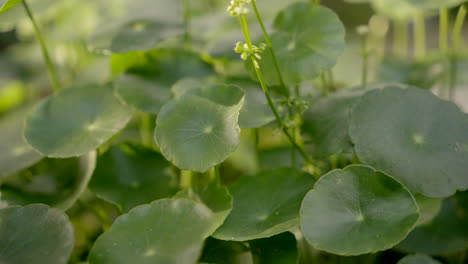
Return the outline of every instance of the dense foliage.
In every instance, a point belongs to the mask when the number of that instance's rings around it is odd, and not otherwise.
[[[468,3],[463,0],[346,0],[340,1],[300,0],[106,0],[90,1],[68,0],[0,0],[0,264],[171,264],[220,263],[233,264],[396,263],[468,263],[468,94],[465,89],[468,54],[463,32]]]

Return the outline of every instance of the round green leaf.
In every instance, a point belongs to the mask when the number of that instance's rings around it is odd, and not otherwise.
[[[240,129],[237,123],[240,109],[244,100],[244,93],[241,89],[234,86],[213,86],[194,90],[178,100],[171,101],[162,108],[156,122],[155,139],[163,155],[180,169],[204,172],[225,160],[237,147],[239,143]]]
[[[0,131],[1,135],[0,140],[0,145],[2,149],[0,153],[0,180],[3,178],[30,166],[39,161],[43,157],[26,143],[23,137],[24,123],[26,116],[30,111],[31,107],[26,107],[8,114],[0,119]]]
[[[296,3],[291,5],[279,13],[275,20],[274,25],[276,31],[272,34],[271,39],[284,80],[289,85],[294,85],[306,80],[310,80],[316,77],[324,70],[329,69],[334,66],[339,55],[343,52],[345,45],[345,28],[335,13],[329,9],[319,5],[304,3]],[[280,84],[270,51],[265,51],[262,55],[262,59],[259,61],[261,70],[264,75],[265,79],[269,85],[276,85]],[[250,71],[252,76],[255,76],[255,72],[251,64]]]
[[[96,165],[96,151],[91,152],[78,158],[62,159],[45,159],[27,170],[6,179],[0,188],[2,195],[2,199],[10,205],[23,205],[35,203],[41,203],[64,210],[65,211],[72,207],[83,192],[87,187]]]
[[[442,263],[434,259],[429,256],[420,254],[415,254],[417,255],[411,255],[407,256],[400,260],[397,264],[440,264]]]
[[[193,264],[197,262],[204,240],[214,231],[213,216],[212,211],[203,204],[191,200],[181,199],[162,199],[148,205],[144,205],[134,208],[128,213],[117,218],[110,230],[99,237],[91,251],[89,260],[90,264],[164,263],[166,264],[175,263]]]
[[[353,148],[351,140],[348,131],[348,121],[350,108],[356,103],[363,92],[361,91],[353,91],[349,92],[343,92],[334,94],[331,96],[320,99],[312,103],[312,107],[305,113],[303,117],[302,131],[308,138],[308,144],[312,153],[317,156],[325,157],[333,154],[345,152],[352,152]]]
[[[172,95],[168,87],[159,83],[155,80],[151,80],[132,75],[122,75],[115,83],[115,87],[117,96],[122,99],[123,102],[145,112],[149,113],[158,114],[161,106],[171,99]]]
[[[389,86],[383,89],[371,91],[364,95],[351,113],[349,131],[357,154],[362,162],[392,175],[400,181],[412,191],[428,197],[439,198],[451,195],[457,190],[468,189],[468,178],[465,174],[468,170],[468,125],[468,116],[460,111],[456,105],[438,98],[428,91],[409,87],[405,89],[393,86]]]
[[[289,230],[299,224],[299,212],[300,204],[304,196],[312,187],[314,183],[314,178],[310,175],[300,172],[295,169],[276,169],[278,170],[265,171],[253,176],[246,176],[242,178],[236,183],[230,186],[229,190],[234,199],[233,208],[230,214],[223,225],[216,231],[213,237],[224,240],[243,241],[269,237]]]
[[[46,99],[38,105],[26,121],[25,134],[26,140],[38,151],[49,157],[56,157],[61,158],[79,156],[95,149],[105,142],[125,126],[132,116],[132,111],[129,107],[123,106],[114,95],[111,87],[106,85],[102,86],[94,85],[85,85],[68,88],[61,90],[53,96]]]
[[[340,255],[359,255],[389,249],[405,238],[417,222],[419,215],[418,208],[412,195],[405,187],[390,176],[366,166],[353,165],[341,170],[334,170],[321,177],[312,190],[305,197],[301,207],[301,225],[303,233],[307,240],[316,248]]]
[[[293,264],[298,262],[298,257],[299,253],[295,236],[292,233],[287,232],[268,238],[261,239],[250,241],[249,244],[250,244],[253,256],[254,264]]]
[[[98,165],[95,171],[89,187],[94,192],[104,199],[118,205],[125,213],[137,205],[149,203],[158,199],[171,197],[177,190],[177,180],[168,163],[160,153],[146,148],[134,145],[125,144],[118,146],[113,146],[98,159]]]
[[[44,205],[38,204],[34,204],[23,207],[15,206],[8,207],[0,210],[0,263],[5,264],[67,264],[74,244],[74,233],[73,228],[66,215],[55,209],[51,209]]]
[[[232,197],[229,192],[227,188],[222,186],[218,183],[212,183],[208,184],[202,185],[197,185],[188,189],[182,191],[177,194],[174,198],[184,198],[189,199],[205,204],[213,213],[214,220],[216,225],[216,229],[223,224],[226,218],[232,210]]]
[[[468,248],[468,217],[468,192],[465,191],[443,201],[440,213],[431,221],[413,230],[404,241],[399,244],[398,248],[408,252],[413,252],[434,255],[450,254],[458,252]]]
[[[0,13],[4,12],[12,8],[22,1],[23,0],[1,0],[0,3]]]

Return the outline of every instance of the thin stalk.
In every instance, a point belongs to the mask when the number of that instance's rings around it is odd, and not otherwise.
[[[190,46],[190,23],[189,0],[181,0],[182,2],[183,17],[184,31],[184,44],[186,48]]]
[[[458,13],[455,20],[455,24],[454,25],[452,38],[453,42],[453,50],[454,52],[458,52],[460,48],[462,48],[463,43],[462,36],[463,25],[467,14],[467,9],[465,5],[462,5],[459,9]]]
[[[414,45],[414,49],[415,57],[418,59],[422,59],[425,57],[426,53],[426,32],[425,17],[422,11],[417,13],[414,19],[414,28],[415,34]]]
[[[453,100],[455,96],[455,93],[458,76],[457,60],[455,56],[454,55],[450,55],[449,62],[449,82],[448,99]]]
[[[329,94],[329,85],[327,81],[327,79],[324,72],[323,71],[320,75],[320,77],[322,85],[323,91],[322,90],[323,94],[323,95],[328,96]]]
[[[180,175],[180,187],[183,188],[189,188],[194,184],[193,179],[193,172],[191,171],[181,170]]]
[[[56,73],[55,67],[50,57],[46,43],[42,35],[38,25],[28,4],[26,0],[21,1],[21,2],[33,26],[35,34],[36,37],[39,42],[46,64],[49,76],[53,89],[56,91],[60,90],[60,87]]]
[[[403,56],[407,56],[408,46],[408,27],[407,22],[403,21],[394,21],[394,27],[395,25],[394,32],[394,51],[395,55]]]
[[[361,37],[361,45],[362,63],[362,73],[361,78],[362,86],[365,87],[367,86],[368,80],[368,70],[369,60],[368,43],[368,39],[367,34],[363,34]]]
[[[255,71],[267,100],[268,104],[272,111],[275,117],[276,121],[284,134],[290,142],[299,152],[307,163],[310,163],[310,159],[305,151],[302,147],[298,145],[289,132],[284,122],[281,118],[276,108],[270,95],[269,90],[265,82],[263,75],[259,69],[255,66],[254,67]],[[245,15],[240,15],[239,18],[240,24],[247,44],[250,50],[253,45],[252,43],[249,30],[247,21]],[[255,65],[255,58],[251,55],[250,57],[254,66]]]
[[[280,82],[280,85],[286,93],[287,97],[289,97],[289,90],[286,85],[280,69],[276,54],[273,48],[273,46],[270,38],[267,32],[262,19],[258,10],[255,0],[252,0],[251,3],[258,22],[260,26],[264,36],[265,41],[270,52],[272,56],[274,66],[278,77]]]
[[[439,48],[441,52],[446,53],[448,48],[448,38],[449,18],[449,14],[448,9],[444,8],[439,10]]]
[[[153,131],[152,123],[152,119],[151,115],[146,113],[142,113],[141,117],[140,130],[140,134],[142,142],[145,146],[152,146],[153,144],[153,134],[152,129]]]
[[[450,55],[449,61],[450,65],[449,72],[449,94],[448,96],[450,100],[454,99],[458,76],[458,63],[457,59],[455,55],[459,50],[462,46],[462,34],[463,24],[467,14],[467,9],[463,4],[459,9],[458,13],[456,17],[454,26],[453,31],[452,39],[453,43],[452,46],[452,51]]]

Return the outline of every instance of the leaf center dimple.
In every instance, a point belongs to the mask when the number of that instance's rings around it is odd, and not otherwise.
[[[204,127],[203,131],[205,134],[209,134],[213,132],[213,126],[207,126],[205,127]]]
[[[413,142],[417,145],[423,145],[425,144],[425,140],[424,136],[418,133],[414,133],[412,136],[412,138]]]

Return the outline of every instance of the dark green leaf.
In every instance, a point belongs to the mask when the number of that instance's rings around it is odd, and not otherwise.
[[[83,192],[87,187],[96,165],[96,152],[93,151],[79,158],[61,159],[45,159],[27,170],[6,180],[2,185],[0,189],[2,193],[2,199],[12,205],[23,205],[35,203],[43,203],[63,210],[67,210],[72,207]]]
[[[176,264],[182,263],[187,264],[193,264],[197,262],[205,239],[215,230],[212,211],[203,204],[191,200],[181,199],[162,199],[147,205],[136,207],[127,214],[120,216],[114,223],[108,232],[99,237],[91,251],[89,260],[90,264],[126,264],[130,263],[147,264],[153,263]]]
[[[434,60],[418,61],[412,61],[406,58],[390,57],[389,56],[384,58],[379,66],[377,78],[382,82],[393,83],[401,83],[426,89],[430,89],[434,87],[435,84],[443,78],[443,66],[439,62]]]
[[[315,156],[324,157],[334,154],[344,152],[352,152],[353,148],[351,140],[348,131],[348,126],[349,112],[351,108],[358,100],[364,91],[353,91],[351,92],[344,92],[333,94],[332,96],[324,98],[312,103],[312,107],[308,111],[304,113],[302,129],[303,133],[309,138],[310,150]]]
[[[0,130],[1,134],[0,141],[1,148],[0,159],[0,180],[4,177],[19,171],[32,165],[40,160],[42,156],[26,143],[23,137],[24,123],[26,116],[30,111],[31,107],[26,107],[8,114],[0,119]]]
[[[172,95],[169,88],[165,85],[163,85],[154,80],[150,80],[132,75],[122,75],[115,83],[116,95],[121,98],[125,103],[145,112],[150,113],[157,114],[162,106],[171,99]]]
[[[383,89],[371,91],[364,95],[351,113],[349,132],[354,143],[356,152],[362,162],[390,174],[399,180],[412,191],[428,197],[439,198],[448,196],[459,190],[468,188],[468,178],[465,174],[468,170],[468,125],[468,116],[460,111],[454,104],[441,100],[428,91],[409,87],[405,89],[393,86],[389,86]]]
[[[218,183],[212,183],[208,184],[202,185],[197,185],[188,189],[182,191],[177,194],[174,198],[184,198],[189,199],[205,204],[213,213],[214,220],[216,225],[216,229],[223,224],[226,218],[232,210],[232,197],[229,193],[227,188],[222,186]]]
[[[224,240],[243,241],[269,237],[289,230],[295,227],[299,224],[299,210],[301,201],[304,196],[312,187],[315,179],[310,175],[300,172],[295,169],[276,169],[278,170],[265,171],[253,176],[246,176],[242,178],[236,183],[229,187],[229,190],[234,199],[232,212],[228,217],[225,222],[216,232],[213,237]]]
[[[204,172],[225,160],[238,147],[240,130],[237,123],[239,112],[244,100],[244,93],[241,89],[234,86],[212,86],[194,90],[178,100],[171,101],[162,108],[158,116],[155,133],[155,139],[160,148],[163,155],[181,169]]]
[[[359,255],[389,249],[405,238],[415,225],[419,216],[419,210],[412,195],[405,187],[390,176],[366,166],[353,165],[341,170],[334,170],[321,177],[312,190],[305,197],[301,207],[301,225],[304,236],[316,248],[340,255]]]
[[[82,85],[61,90],[53,96],[46,99],[38,105],[26,121],[25,134],[26,140],[37,150],[47,156],[61,158],[79,156],[95,149],[105,142],[125,126],[132,116],[132,111],[129,107],[123,106],[114,95],[111,87],[106,85],[102,86],[98,85]]]
[[[343,25],[336,14],[332,11],[322,6],[308,3],[296,3],[291,5],[279,13],[275,20],[274,25],[276,31],[272,34],[271,38],[285,82],[289,85],[294,85],[306,80],[310,80],[316,77],[324,70],[329,69],[334,66],[339,55],[343,52],[345,44],[345,30]],[[265,79],[269,85],[276,85],[280,84],[274,65],[270,51],[265,51],[259,63]],[[255,71],[250,63],[250,71],[252,76],[255,76]]]
[[[250,263],[252,257],[247,243],[236,242],[230,241],[225,241],[219,240],[212,238],[208,238],[206,241],[201,259],[200,260],[201,263],[226,264],[241,264]]]
[[[253,254],[254,264],[293,264],[298,262],[298,252],[297,243],[294,235],[288,232],[271,237],[257,240],[249,242]]]
[[[56,209],[51,209],[44,205],[38,204],[23,207],[15,206],[8,207],[0,210],[0,263],[5,264],[67,264],[74,244],[74,233],[73,228],[66,215]]]
[[[425,255],[421,255],[417,254],[419,255],[411,255],[407,256],[400,260],[397,264],[440,264],[442,263],[434,259],[429,256]]]
[[[134,145],[125,144],[118,146],[113,146],[99,158],[97,167],[90,184],[90,189],[106,200],[115,203],[125,212],[138,205],[149,203],[155,200],[169,197],[175,193],[177,189],[177,179],[170,167],[170,163],[165,160],[158,152],[142,147]]]
[[[468,248],[468,217],[468,192],[465,191],[443,201],[440,213],[431,221],[413,230],[405,240],[397,246],[407,252],[415,252],[433,255],[448,254],[458,252]]]

